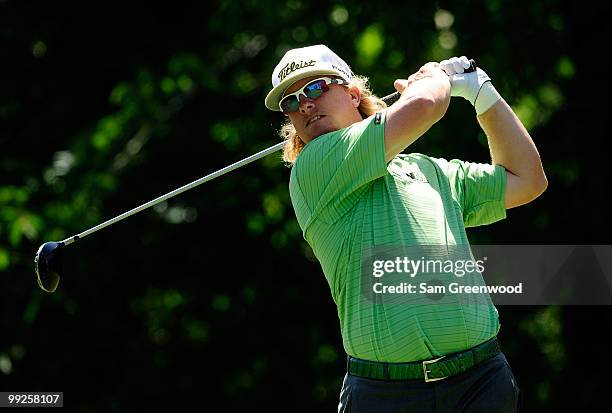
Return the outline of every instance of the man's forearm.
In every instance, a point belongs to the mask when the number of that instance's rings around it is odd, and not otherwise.
[[[446,113],[450,100],[450,82],[447,75],[437,67],[438,63],[428,63],[418,72],[412,75],[407,79],[397,79],[394,86],[401,94],[400,99],[387,110],[385,133],[385,158],[387,162],[392,159],[421,136]]]
[[[527,183],[543,190],[547,184],[546,178],[538,151],[528,132],[511,108],[504,100],[501,99],[477,118],[488,139],[492,163],[503,165],[507,171],[519,177]]]

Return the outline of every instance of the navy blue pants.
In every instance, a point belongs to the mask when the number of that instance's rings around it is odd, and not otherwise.
[[[377,413],[512,413],[519,412],[522,396],[511,369],[504,354],[500,353],[494,357],[478,365],[463,373],[435,382],[426,383],[421,380],[390,381],[369,379],[347,374],[344,379],[338,408],[338,412]]]

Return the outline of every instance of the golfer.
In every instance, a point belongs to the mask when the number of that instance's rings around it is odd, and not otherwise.
[[[490,298],[483,305],[460,299],[449,305],[400,305],[391,297],[381,297],[375,301],[364,299],[361,262],[365,249],[382,246],[469,245],[465,227],[490,224],[506,217],[506,209],[531,202],[547,188],[547,182],[536,147],[525,128],[496,90],[485,72],[479,68],[474,73],[464,73],[470,62],[464,57],[427,63],[406,79],[395,80],[394,87],[402,96],[389,107],[368,89],[366,77],[354,75],[347,63],[325,45],[316,45],[287,51],[273,71],[272,88],[265,100],[266,108],[283,112],[288,119],[280,132],[286,142],[282,158],[292,166],[289,186],[292,203],[303,234],[320,263],[337,307],[344,348],[347,354],[347,371],[340,394],[339,412],[518,412],[521,393],[496,336],[500,328],[498,313]],[[474,106],[479,124],[487,135],[491,156],[491,164],[434,158],[420,153],[400,154],[444,116],[453,95],[463,97]],[[457,144],[450,135],[449,146]]]

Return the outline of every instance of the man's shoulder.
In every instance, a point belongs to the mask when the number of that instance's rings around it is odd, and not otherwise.
[[[329,146],[331,142],[333,142],[335,137],[342,133],[343,129],[338,130],[329,132],[319,136],[307,143],[298,155],[294,163],[294,167],[303,163],[308,160],[308,158],[316,154],[325,148]]]
[[[304,146],[294,163],[294,167],[309,163],[315,159],[322,155],[329,155],[330,146],[346,144],[348,148],[353,144],[371,123],[374,116],[371,116],[340,129],[326,133],[314,139]]]
[[[304,146],[296,158],[291,167],[290,178],[290,188],[292,187],[299,186],[298,182],[298,176],[304,177],[304,174],[309,175],[310,171],[315,171],[324,164],[320,160],[322,156],[329,155],[330,147],[338,138],[338,134],[344,133],[342,128],[322,135],[314,139]]]

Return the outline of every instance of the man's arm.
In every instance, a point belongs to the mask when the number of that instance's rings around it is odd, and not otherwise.
[[[506,170],[506,185],[504,206],[507,209],[522,205],[530,202],[544,192],[548,184],[537,148],[526,129],[510,107],[503,99],[499,99],[491,108],[477,117],[480,124],[488,139],[492,163],[504,166]]]
[[[488,139],[492,159],[492,163],[504,166],[506,170],[506,188],[504,196],[504,205],[507,209],[528,203],[539,196],[547,187],[547,181],[537,149],[528,132],[510,107],[501,97],[492,85],[490,77],[479,67],[475,72],[464,73],[465,69],[471,65],[467,57],[463,56],[459,58],[455,57],[440,62],[440,66],[450,77],[451,85],[451,95],[463,97],[473,105],[476,111],[478,120]]]
[[[421,136],[446,113],[450,100],[450,81],[447,74],[440,68],[438,63],[429,62],[416,73],[412,75],[406,80],[397,80],[394,86],[401,94],[400,99],[387,110],[384,138],[385,144],[385,159],[387,163]]]

